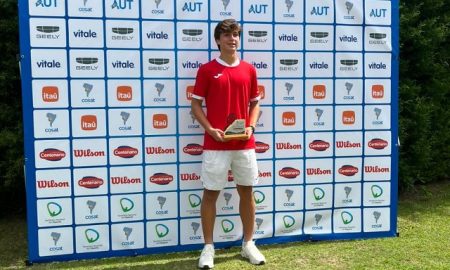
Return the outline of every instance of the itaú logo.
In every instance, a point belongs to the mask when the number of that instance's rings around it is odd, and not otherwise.
[[[353,125],[355,122],[355,112],[353,111],[343,111],[342,114],[342,123],[345,125]]]
[[[384,87],[383,85],[375,84],[376,85],[372,85],[372,98],[377,99],[382,99],[384,96]]]
[[[261,100],[265,98],[265,86],[263,85],[258,85],[257,88],[258,88],[259,96]]]
[[[96,115],[85,115],[81,116],[81,129],[85,131],[92,131],[97,129],[97,119]]]
[[[357,167],[350,165],[343,165],[342,167],[338,169],[338,173],[345,176],[353,176],[357,174],[359,170],[358,169]]]
[[[326,95],[326,86],[324,85],[314,85],[312,90],[313,92],[313,98],[316,99],[325,99]]]
[[[118,101],[131,101],[133,96],[132,93],[133,93],[132,88],[131,86],[117,86],[116,91],[116,96]]]
[[[289,111],[282,113],[282,124],[285,126],[292,126],[296,124],[296,116],[295,112]]]
[[[42,89],[42,100],[45,102],[57,102],[59,99],[59,91],[58,87],[54,86],[44,86]]]
[[[381,150],[387,147],[388,146],[388,142],[382,139],[378,138],[374,138],[368,142],[368,146],[372,148],[377,150]]]
[[[90,189],[94,189],[98,188],[104,184],[104,180],[100,178],[93,176],[86,176],[79,180],[78,179],[78,184],[81,188],[82,187]]]
[[[186,91],[186,99],[189,101],[191,101],[193,97],[194,90],[194,86],[187,86]]]
[[[283,167],[279,172],[279,176],[289,179],[293,179],[300,175],[300,170],[290,167]]]
[[[153,125],[153,128],[158,129],[163,129],[168,127],[168,118],[167,114],[154,114],[153,117],[152,121]]]
[[[203,146],[195,143],[189,143],[191,144],[187,144],[183,149],[183,152],[187,154],[197,156],[197,155],[201,155],[203,152]]]
[[[49,148],[45,149],[39,154],[40,158],[50,161],[59,161],[64,158],[65,158],[66,154],[64,151],[58,149],[52,148]]]
[[[309,145],[309,149],[317,151],[322,152],[326,150],[330,147],[330,143],[327,142],[322,140],[313,140]]]
[[[264,153],[271,148],[270,147],[269,145],[265,143],[260,141],[256,141],[255,144],[255,152],[258,153]]]
[[[159,185],[167,185],[173,181],[173,176],[165,173],[154,173],[149,179],[150,183],[156,184]]]
[[[139,153],[138,149],[128,146],[120,146],[115,149],[114,150],[113,152],[115,156],[123,158],[132,158],[138,154]]]

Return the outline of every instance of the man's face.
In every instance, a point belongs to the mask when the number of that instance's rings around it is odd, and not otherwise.
[[[222,33],[219,38],[220,39],[216,40],[217,44],[220,45],[220,51],[223,52],[233,53],[236,52],[239,46],[240,38],[239,33],[237,30],[232,32],[226,33]]]

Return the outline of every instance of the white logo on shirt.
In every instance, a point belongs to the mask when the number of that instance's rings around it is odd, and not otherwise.
[[[222,73],[218,73],[217,75],[213,76],[213,77],[217,79],[221,76],[222,76]]]

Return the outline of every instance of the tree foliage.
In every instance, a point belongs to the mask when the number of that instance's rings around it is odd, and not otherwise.
[[[450,57],[450,5],[446,4],[446,0],[402,0],[400,8],[400,83],[399,132],[401,143],[399,177],[401,190],[411,188],[416,184],[442,180],[448,180],[450,167],[450,123]],[[25,206],[24,196],[25,192],[23,173],[23,139],[20,77],[17,56],[19,54],[17,0],[0,0],[0,9],[2,13],[0,20],[0,50],[2,54],[0,61],[0,131],[0,195],[1,209],[5,211],[22,211]]]

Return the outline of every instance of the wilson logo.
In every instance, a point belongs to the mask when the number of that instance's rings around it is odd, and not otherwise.
[[[50,148],[46,148],[48,149],[45,149],[39,154],[40,158],[50,161],[59,161],[67,156],[65,152],[58,149]]]
[[[37,183],[38,188],[60,188],[69,187],[69,182],[66,181],[62,182],[57,182],[53,180],[38,180]]]
[[[339,167],[338,173],[343,175],[346,176],[353,176],[359,172],[358,168],[351,165],[343,165],[340,169]]]
[[[322,140],[314,140],[309,144],[309,148],[313,150],[321,152],[326,150],[330,147],[330,143],[326,142]]]
[[[183,152],[187,154],[197,156],[197,155],[201,155],[203,152],[203,146],[195,143],[189,143],[191,144],[187,144],[183,149]]]
[[[114,155],[123,158],[132,158],[138,154],[139,153],[138,149],[128,146],[120,146],[113,150]]]
[[[173,176],[165,173],[154,173],[149,179],[150,183],[156,184],[159,185],[167,185],[173,181]]]
[[[97,119],[96,115],[85,115],[81,116],[81,129],[87,131],[92,131],[97,129]]]
[[[98,178],[94,176],[86,176],[84,177],[78,181],[78,185],[81,187],[87,188],[90,189],[94,189],[98,188],[104,184],[104,180],[100,178]]]
[[[155,114],[154,113],[152,123],[153,121],[153,127],[156,129],[163,129],[168,127],[168,116],[165,114]]]
[[[290,167],[283,167],[279,172],[279,176],[289,179],[293,179],[300,175],[300,170]]]
[[[183,181],[196,181],[200,180],[200,175],[199,175],[195,173],[183,173],[181,174],[180,175],[180,179]]]
[[[289,143],[276,143],[276,149],[279,150],[300,150],[302,149],[302,145],[300,144],[292,144],[288,142]]]
[[[255,144],[255,152],[258,153],[264,153],[271,148],[270,147],[268,144],[258,141],[256,141]]]
[[[287,111],[282,113],[282,124],[285,126],[292,126],[296,124],[296,116],[295,112]]]
[[[132,87],[130,86],[118,86],[116,92],[116,96],[118,101],[131,101],[132,99]]]
[[[365,166],[364,171],[367,173],[388,173],[390,172],[390,168],[385,167],[373,166]]]
[[[388,142],[382,139],[378,138],[375,138],[368,142],[368,146],[372,148],[377,150],[381,150],[387,147],[388,146]]]
[[[379,85],[375,84],[377,85],[372,85],[372,98],[377,99],[382,99],[384,96],[384,87],[383,85]]]
[[[142,183],[142,182],[141,178],[129,178],[125,176],[126,177],[111,177],[111,183],[114,184],[138,184]]]
[[[57,102],[59,99],[59,91],[58,87],[54,86],[44,86],[42,89],[42,100],[45,102]]]
[[[324,85],[314,85],[313,88],[313,98],[316,99],[325,99],[326,95],[326,86]]]
[[[187,86],[186,91],[186,98],[189,102],[190,100],[191,102],[192,98],[194,91],[194,86]]]
[[[258,85],[257,89],[258,87],[259,96],[261,100],[265,98],[265,86],[261,85]]]
[[[355,122],[355,112],[353,111],[343,111],[342,114],[342,123],[345,125],[353,125]]]
[[[90,149],[84,150],[74,149],[74,156],[77,157],[100,157],[105,156],[105,152],[103,151],[91,151]]]
[[[355,143],[348,141],[336,141],[336,148],[361,148],[361,143]]]
[[[330,169],[326,169],[322,170],[321,168],[308,168],[306,169],[307,175],[332,175],[332,171]]]
[[[175,149],[171,148],[163,148],[159,146],[160,147],[146,147],[146,153],[149,154],[176,154]]]

